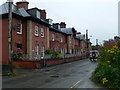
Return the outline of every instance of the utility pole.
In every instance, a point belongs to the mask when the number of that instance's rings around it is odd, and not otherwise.
[[[9,6],[9,12],[8,16],[9,14],[8,19],[8,26],[9,24],[8,33],[8,55],[9,65],[10,73],[14,72],[13,71],[12,62],[12,8],[13,0],[8,0]]]

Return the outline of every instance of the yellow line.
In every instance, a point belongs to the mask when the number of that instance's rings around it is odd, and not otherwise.
[[[73,88],[82,81],[80,79],[79,81],[74,84],[74,85],[69,88],[69,90]]]

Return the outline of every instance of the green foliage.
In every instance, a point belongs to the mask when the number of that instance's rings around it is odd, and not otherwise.
[[[120,39],[117,43],[117,46],[120,50]]]
[[[62,56],[63,55],[59,52],[52,52],[52,58],[55,58],[53,59],[57,58],[61,58]]]
[[[97,50],[97,47],[93,45],[92,48],[92,50]]]
[[[16,72],[13,72],[9,74],[11,75],[9,76],[13,77],[17,76]]]
[[[116,45],[109,49],[107,48],[103,48],[102,46],[99,58],[98,65],[94,73],[93,72],[92,80],[98,84],[98,85],[109,88],[120,88],[120,84],[119,86],[120,82],[120,48],[119,50],[118,45]]]
[[[23,56],[23,51],[19,48],[17,48],[16,52],[13,53],[13,60],[22,60]]]
[[[47,55],[51,54],[50,49],[49,47],[45,52],[46,56]]]

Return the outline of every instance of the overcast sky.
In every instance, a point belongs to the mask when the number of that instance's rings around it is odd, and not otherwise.
[[[96,39],[100,40],[99,41],[99,44],[103,43],[103,40],[107,40],[114,37],[114,36],[118,35],[118,0],[26,0],[29,1],[29,8],[32,8],[37,7],[40,9],[45,9],[47,13],[47,18],[49,18],[53,19],[53,23],[66,22],[68,28],[69,27],[74,27],[77,31],[83,33],[81,34],[85,34],[86,29],[88,29],[89,33],[89,38],[90,38],[92,43],[95,44]],[[6,1],[8,0],[0,0],[0,5]],[[18,1],[21,1],[19,0],[14,0],[14,3]],[[91,36],[93,37],[90,37]]]

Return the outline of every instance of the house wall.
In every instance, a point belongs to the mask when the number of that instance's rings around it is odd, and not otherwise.
[[[2,33],[2,50],[0,47],[0,49],[2,52],[2,64],[8,64],[8,19],[2,19],[2,31],[1,29]],[[6,25],[6,26],[5,27],[5,25]]]
[[[75,47],[74,45],[75,50],[75,54],[80,54],[80,44],[78,39],[75,39]]]
[[[44,52],[48,48],[47,37],[49,37],[47,35],[48,32],[47,32],[48,30],[46,26],[43,26],[44,25],[38,24],[39,23],[31,22],[32,25],[32,27],[31,27],[32,29],[31,29],[31,35],[32,37],[31,37],[32,43],[31,44],[32,44],[31,49],[32,49],[32,55],[35,55],[35,45],[38,44],[39,47],[39,51],[38,52],[39,52],[39,54],[41,54],[41,46],[44,45]],[[35,36],[35,26],[38,26],[40,28],[38,29],[38,36]],[[41,37],[41,28],[44,28],[44,37]],[[31,41],[30,42],[31,42]]]
[[[27,41],[26,38],[27,40],[26,35],[27,37],[26,27],[27,23],[26,25],[26,21],[22,21],[18,19],[13,18],[13,23],[12,21],[13,26],[12,35],[12,47],[13,51],[16,51],[17,49],[17,44],[22,44],[22,49],[24,53],[25,55],[26,53],[26,48],[27,50],[26,41]],[[17,34],[17,29],[13,28],[17,26],[17,23],[22,23],[22,34]]]
[[[61,47],[62,48],[64,49],[64,53],[67,53],[67,36],[62,34],[62,33],[55,32],[50,30],[49,36],[50,42],[50,50],[53,51],[53,47],[57,48],[56,49],[56,51],[60,51]],[[55,36],[55,41],[52,41],[52,34],[56,35]],[[62,43],[61,41],[61,36],[63,41]]]
[[[0,64],[2,64],[2,20],[0,19]],[[1,18],[1,17],[0,17]]]

